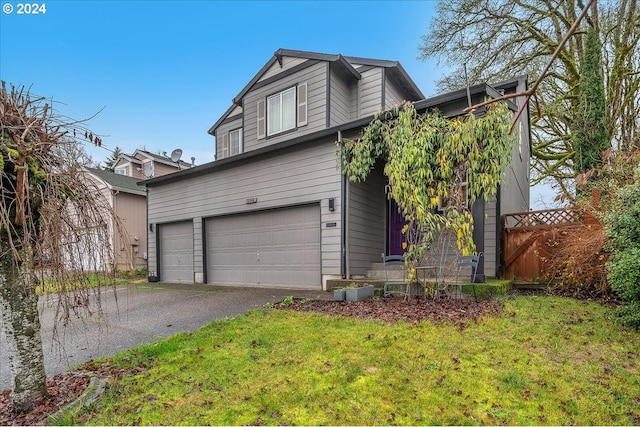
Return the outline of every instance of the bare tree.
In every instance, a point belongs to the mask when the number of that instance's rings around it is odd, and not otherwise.
[[[436,57],[454,68],[451,73],[437,84],[441,90],[459,89],[467,83],[463,73],[466,64],[470,83],[499,81],[520,74],[528,74],[532,81],[538,79],[545,71],[550,59],[560,46],[559,53],[536,92],[536,100],[542,114],[532,116],[534,168],[536,181],[551,177],[561,189],[566,190],[566,184],[575,178],[574,162],[575,150],[573,136],[578,108],[579,88],[579,64],[583,54],[583,37],[587,26],[595,29],[604,54],[602,67],[605,82],[607,137],[613,147],[620,150],[632,150],[637,147],[640,122],[640,14],[636,0],[602,0],[592,5],[583,25],[561,46],[563,39],[577,19],[586,2],[569,0],[448,0],[438,2],[438,15],[432,20],[429,33],[423,37],[420,49],[423,58]]]
[[[80,165],[70,163],[70,153],[85,139],[99,146],[102,140],[83,126],[84,121],[72,121],[57,114],[46,99],[33,96],[22,87],[7,87],[3,80],[0,92],[0,163],[1,168],[0,207],[0,302],[2,309],[2,323],[7,339],[10,368],[13,380],[12,404],[15,411],[26,411],[47,393],[38,308],[37,285],[59,291],[56,323],[65,324],[73,316],[83,316],[101,312],[99,286],[116,283],[111,259],[113,252],[111,246],[112,236],[121,230],[104,198],[85,177]],[[88,287],[89,281],[99,287]]]

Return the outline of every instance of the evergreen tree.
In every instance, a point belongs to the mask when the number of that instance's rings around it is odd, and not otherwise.
[[[574,164],[574,169],[577,174],[585,173],[592,169],[602,167],[602,153],[609,148],[605,119],[606,113],[604,83],[600,72],[601,52],[597,35],[593,28],[588,29],[580,71],[579,90],[579,101],[574,134],[575,147]]]
[[[115,164],[120,156],[124,153],[122,149],[120,147],[116,146],[111,155],[105,160],[103,169],[106,170],[113,172]]]

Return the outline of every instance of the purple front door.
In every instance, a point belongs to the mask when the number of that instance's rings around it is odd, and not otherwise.
[[[389,226],[388,228],[389,232],[388,240],[389,246],[388,255],[403,255],[405,251],[402,246],[404,240],[404,236],[402,233],[402,229],[405,225],[406,221],[403,216],[399,211],[397,204],[394,200],[390,200],[388,204],[389,208],[389,216],[388,214]]]

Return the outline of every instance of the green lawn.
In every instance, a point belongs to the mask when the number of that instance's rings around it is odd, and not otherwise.
[[[194,333],[182,334],[122,354],[106,363],[122,368],[142,364],[148,368],[144,373],[126,377],[111,387],[91,412],[65,416],[64,422],[76,424],[121,425],[261,425],[390,425],[478,424],[559,425],[640,425],[640,333],[614,325],[609,310],[597,304],[552,297],[506,297],[503,315],[464,326],[430,324],[390,324],[268,309],[214,322]]]

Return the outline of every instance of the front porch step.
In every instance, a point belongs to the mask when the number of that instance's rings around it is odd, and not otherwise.
[[[389,269],[387,272],[388,276],[386,275],[384,270],[371,270],[367,271],[366,276],[367,279],[384,280],[388,278],[390,280],[402,280],[404,277],[404,273],[402,269]]]

